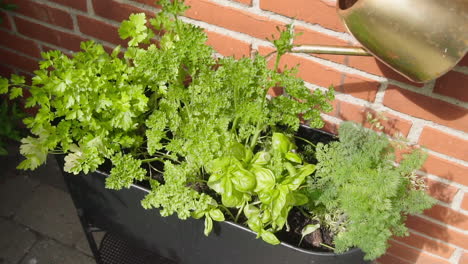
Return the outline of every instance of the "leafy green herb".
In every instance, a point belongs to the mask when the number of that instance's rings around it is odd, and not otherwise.
[[[318,144],[316,155],[318,161],[316,173],[309,186],[309,192],[318,197],[311,206],[324,206],[327,212],[343,212],[346,218],[345,229],[336,234],[334,242],[337,252],[343,252],[351,247],[360,247],[366,254],[366,259],[374,259],[385,253],[388,246],[387,240],[394,235],[400,236],[408,233],[404,223],[408,214],[420,213],[431,206],[434,202],[425,191],[425,184],[413,173],[416,169],[420,168],[424,160],[422,153],[418,149],[406,155],[398,167],[394,165],[394,148],[386,136],[345,121],[340,127],[339,132],[339,142],[333,142],[328,145]]]
[[[45,161],[47,153],[66,153],[64,170],[76,174],[95,170],[108,158],[114,164],[105,186],[112,189],[128,188],[134,181],[149,180],[152,189],[142,202],[143,208],[159,208],[162,216],[177,214],[180,219],[205,217],[205,235],[213,229],[213,221],[224,221],[223,209],[229,216],[231,207],[237,208],[239,216],[249,207],[253,212],[245,213],[247,224],[267,242],[275,244],[280,242],[273,233],[284,228],[289,210],[294,206],[305,204],[308,199],[297,191],[314,170],[314,165],[304,163],[299,155],[294,152],[295,147],[289,136],[276,132],[286,130],[290,132],[297,130],[302,118],[315,127],[323,126],[320,112],[331,110],[330,101],[333,97],[333,92],[310,91],[292,68],[279,72],[268,68],[266,58],[258,55],[252,58],[215,58],[213,49],[206,45],[207,36],[201,28],[183,22],[177,17],[187,8],[182,1],[161,0],[162,11],[148,20],[145,14],[133,14],[120,25],[119,35],[129,41],[123,57],[119,56],[121,50],[118,46],[111,54],[107,54],[102,46],[91,41],[81,43],[81,50],[70,58],[57,51],[46,52],[30,88],[32,96],[27,99],[27,107],[40,107],[35,117],[26,118],[25,123],[33,135],[24,139],[21,152],[27,158],[18,167],[24,169],[34,169]],[[274,44],[282,49],[277,60],[287,51],[286,43],[291,43],[293,35],[289,27]],[[274,86],[285,87],[286,94],[273,98],[267,98],[267,91]],[[159,37],[157,46],[150,41],[155,36]],[[19,95],[19,91],[13,90],[12,97]],[[210,186],[218,195],[207,191]],[[3,80],[0,89],[5,90]]]

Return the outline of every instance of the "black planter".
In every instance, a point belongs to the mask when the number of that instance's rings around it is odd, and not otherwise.
[[[189,264],[253,264],[320,263],[339,264],[368,263],[363,260],[363,253],[358,249],[353,249],[343,254],[336,254],[304,250],[285,243],[274,246],[266,243],[260,239],[256,239],[256,234],[247,228],[231,222],[215,222],[213,232],[207,237],[203,235],[204,221],[195,219],[181,220],[175,216],[161,217],[158,210],[144,210],[140,203],[149,190],[134,184],[130,188],[117,191],[105,189],[104,184],[107,174],[99,171],[88,175],[72,175],[64,172],[64,176],[75,204],[82,219],[86,221],[85,228],[89,225],[117,234],[133,244],[178,263]],[[314,132],[301,130],[303,135],[314,142],[314,137],[319,137],[323,142],[323,135],[318,135]],[[58,162],[63,165],[63,159]],[[306,135],[311,133],[315,135]]]

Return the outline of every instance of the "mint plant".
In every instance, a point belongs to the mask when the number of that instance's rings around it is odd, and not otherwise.
[[[385,253],[388,246],[387,240],[394,235],[401,236],[407,234],[407,229],[404,224],[407,215],[419,213],[433,205],[434,201],[425,191],[425,185],[422,179],[415,175],[415,170],[419,169],[424,161],[424,156],[420,150],[416,150],[404,156],[399,165],[395,165],[394,146],[386,136],[352,123],[346,122],[339,127],[339,142],[333,142],[327,145],[319,143],[316,150],[316,157],[318,161],[316,174],[309,180],[308,196],[314,198],[309,205],[309,211],[319,219],[324,226],[335,231],[334,243],[336,252],[343,252],[351,247],[360,247],[366,254],[366,259],[374,259]],[[341,215],[326,219],[322,216],[338,211]]]

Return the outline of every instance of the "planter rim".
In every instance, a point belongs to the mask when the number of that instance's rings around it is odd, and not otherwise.
[[[342,256],[350,254],[354,254],[353,253],[360,250],[359,248],[354,248],[350,249],[346,252],[337,254],[332,252],[321,252],[303,249],[294,246],[285,242],[281,241],[280,245],[287,247],[296,251],[311,255],[328,256]],[[252,234],[257,235],[257,233],[243,226],[233,222],[229,221],[225,221],[221,222],[227,224],[243,230]],[[131,188],[135,188],[147,193],[150,193],[150,190],[146,188],[132,183],[130,187]],[[109,177],[109,174],[100,170],[96,170],[95,173],[100,174],[106,177]],[[179,220],[182,221],[184,220]]]

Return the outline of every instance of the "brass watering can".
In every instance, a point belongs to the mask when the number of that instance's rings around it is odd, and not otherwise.
[[[292,52],[303,53],[332,54],[366,56],[374,56],[385,64],[409,79],[416,82],[427,82],[437,78],[452,69],[464,56],[468,49],[468,0],[337,0],[337,11],[349,31],[363,47],[344,47],[315,45],[294,47]]]

